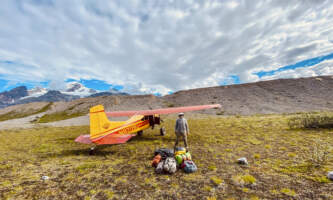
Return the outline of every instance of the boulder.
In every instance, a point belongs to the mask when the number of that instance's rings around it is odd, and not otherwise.
[[[244,157],[240,158],[237,160],[238,165],[239,164],[244,165],[248,165],[248,162],[246,158]]]
[[[327,174],[327,178],[332,181],[333,181],[333,171],[332,171]]]

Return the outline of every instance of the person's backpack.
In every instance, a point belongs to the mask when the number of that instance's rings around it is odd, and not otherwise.
[[[163,173],[163,168],[165,160],[164,162],[162,159],[162,161],[158,163],[156,168],[155,171],[155,172],[160,174]]]
[[[173,149],[162,148],[160,149],[155,150],[155,156],[159,154],[161,155],[162,159],[166,159],[168,157],[172,157],[174,156],[174,152]]]
[[[165,172],[172,174],[176,172],[177,168],[176,161],[173,157],[168,157],[164,162],[163,168]]]
[[[154,158],[152,164],[153,167],[157,167],[158,163],[160,163],[160,162],[162,158],[160,154],[157,154]]]
[[[182,169],[183,167],[184,172],[187,173],[192,173],[196,171],[197,171],[197,167],[193,161],[191,160],[185,160],[181,166]]]
[[[186,151],[176,151],[174,155],[177,156],[177,155],[181,155],[186,153]]]
[[[175,147],[175,151],[177,152],[178,151],[185,151],[186,150],[185,147]]]
[[[188,160],[192,160],[191,155],[188,151],[187,153],[176,155],[175,158],[176,160],[178,165],[180,165],[184,162],[182,161]]]

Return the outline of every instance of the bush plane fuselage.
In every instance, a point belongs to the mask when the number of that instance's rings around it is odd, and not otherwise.
[[[142,131],[150,127],[154,128],[155,125],[160,125],[161,123],[160,114],[169,114],[173,113],[199,110],[211,108],[217,108],[221,107],[218,103],[213,105],[205,105],[193,106],[170,108],[159,109],[151,110],[127,111],[105,112],[103,106],[99,105],[95,106],[90,109],[90,135],[82,135],[76,138],[75,141],[80,143],[89,144],[101,145],[108,144],[119,144],[127,142],[131,138],[137,135],[141,135]],[[109,121],[108,116],[112,117],[131,116],[128,120],[124,121]],[[160,133],[164,136],[165,131],[162,127]]]

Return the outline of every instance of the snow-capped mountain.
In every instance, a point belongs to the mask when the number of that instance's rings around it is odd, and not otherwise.
[[[94,94],[98,93],[98,91],[86,87],[80,83],[76,82],[69,82],[68,84],[67,82],[67,87],[65,91],[62,91],[62,93],[69,95],[74,95],[82,97],[86,97],[91,95]]]
[[[123,93],[119,91],[114,89],[110,89],[109,91],[100,91],[92,89],[86,87],[82,84],[77,82],[69,82],[64,90],[59,90],[61,91],[54,90],[38,87],[28,90],[26,86],[22,86],[15,88],[11,90],[0,93],[0,108],[6,107],[12,105],[25,103],[45,101],[46,102],[67,101],[71,101],[79,98],[88,97],[108,96],[113,95],[128,95],[127,93]]]
[[[2,108],[8,106],[8,105],[16,103],[18,101],[23,97],[27,96],[28,94],[27,87],[25,86],[21,86],[10,90],[10,91],[1,92],[0,95],[0,108]]]
[[[38,97],[43,95],[47,93],[48,91],[47,89],[39,87],[35,87],[37,88],[34,88],[30,90],[28,90],[28,96],[24,97],[25,98],[34,97]]]

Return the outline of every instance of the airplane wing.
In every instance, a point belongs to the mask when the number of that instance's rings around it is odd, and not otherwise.
[[[215,108],[219,108],[222,106],[219,104],[213,104],[209,105],[205,105],[193,106],[180,107],[170,108],[166,108],[151,110],[140,110],[128,111],[124,111],[106,112],[106,114],[107,116],[112,117],[131,116],[136,115],[145,115],[164,114],[168,114],[184,112],[194,111],[206,109]]]

